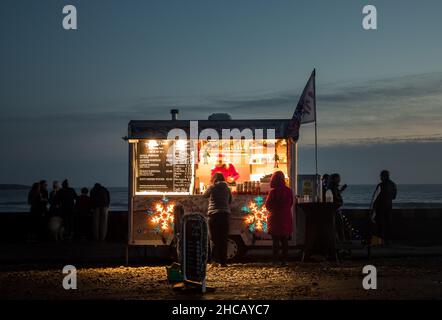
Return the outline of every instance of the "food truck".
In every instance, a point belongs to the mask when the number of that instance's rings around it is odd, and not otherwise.
[[[294,126],[291,119],[273,120],[231,120],[229,115],[219,114],[213,115],[207,120],[177,120],[177,110],[172,110],[172,120],[134,120],[129,122],[127,140],[129,144],[129,228],[128,245],[161,246],[170,246],[174,239],[177,207],[185,213],[207,213],[208,200],[203,194],[211,183],[211,176],[216,172],[221,172],[230,186],[233,196],[229,226],[228,259],[238,257],[253,247],[272,246],[271,238],[267,231],[267,222],[268,212],[265,207],[265,200],[270,188],[270,178],[274,171],[280,170],[284,173],[287,185],[291,187],[295,196],[297,187],[297,131],[299,127]],[[294,206],[293,234],[297,229],[296,211]],[[289,244],[296,247],[298,241],[293,235]]]

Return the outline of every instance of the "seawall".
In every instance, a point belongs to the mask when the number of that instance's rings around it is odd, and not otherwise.
[[[442,208],[435,208],[427,209],[420,208],[416,209],[393,209],[393,240],[404,244],[423,245],[438,245],[442,244]],[[9,213],[0,213],[0,242],[9,243],[25,242],[27,240],[28,220],[28,213],[18,212],[11,212]],[[108,240],[115,242],[126,242],[128,226],[127,211],[112,211],[109,215],[109,221]],[[345,209],[344,213],[353,226],[362,233],[366,232],[368,224],[368,210],[364,209]]]

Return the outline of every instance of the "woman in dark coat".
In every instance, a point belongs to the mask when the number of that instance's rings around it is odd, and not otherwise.
[[[281,261],[282,265],[286,265],[288,253],[288,239],[292,232],[292,217],[293,195],[292,190],[285,185],[285,177],[283,171],[276,171],[271,178],[271,190],[266,200],[265,205],[269,212],[268,223],[268,229],[273,241],[273,260],[276,264],[280,259],[279,251],[282,246],[282,256]]]
[[[205,198],[209,198],[208,214],[209,218],[209,227],[211,239],[213,244],[212,253],[212,259],[215,265],[226,266],[227,258],[227,250],[229,227],[230,205],[232,201],[232,196],[230,188],[228,186],[222,173],[217,172],[213,175],[212,180],[213,184],[208,188],[204,194]]]

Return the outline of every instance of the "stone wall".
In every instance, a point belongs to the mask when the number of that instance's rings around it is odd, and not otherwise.
[[[394,228],[393,233],[393,237],[395,241],[406,244],[425,245],[434,244],[442,244],[442,209],[420,209],[394,209],[393,216]],[[0,213],[0,242],[25,242],[27,238],[28,222],[28,213]],[[108,240],[112,241],[123,242],[127,241],[127,232],[128,228],[127,219],[127,212],[121,211],[112,211],[109,217],[109,232]],[[368,220],[368,210],[362,209],[348,209],[343,211],[355,228],[359,229],[363,233],[367,230]]]

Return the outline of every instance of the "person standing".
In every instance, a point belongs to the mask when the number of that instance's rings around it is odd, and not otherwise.
[[[326,195],[329,185],[330,175],[328,174],[324,174],[321,181],[322,183],[322,202],[326,202],[327,199]]]
[[[39,227],[40,216],[41,212],[41,202],[40,183],[37,182],[32,185],[30,192],[29,190],[27,202],[30,207],[30,213],[28,223],[28,240],[35,240],[36,236],[39,233],[36,231]]]
[[[340,208],[342,207],[344,202],[343,201],[342,192],[346,190],[347,186],[345,183],[342,187],[340,184],[341,180],[340,174],[336,173],[334,173],[330,176],[329,181],[329,190],[331,190],[333,195],[333,202]]]
[[[53,180],[52,189],[49,195],[49,216],[52,217],[59,216],[60,204],[58,194],[59,189],[60,191],[60,186],[58,181],[54,181]]]
[[[92,206],[93,212],[93,231],[94,239],[98,241],[103,241],[106,239],[108,226],[108,211],[110,203],[110,195],[108,190],[100,184],[96,183],[92,189],[90,193],[90,198]]]
[[[79,239],[83,240],[87,239],[90,235],[90,222],[92,206],[91,200],[88,195],[89,191],[85,186],[81,190],[81,195],[77,199],[74,210],[75,212],[75,228],[76,234]]]
[[[58,181],[53,181],[52,185],[52,189],[49,195],[49,205],[48,218],[47,224],[48,228],[51,238],[57,242],[63,239],[64,235],[64,231],[63,220],[61,217],[60,206],[60,201],[58,191],[59,193],[60,187]]]
[[[216,173],[220,173],[224,176],[225,182],[226,180],[228,184],[232,184],[239,179],[239,174],[236,169],[234,165],[230,163],[224,163],[222,154],[218,154],[218,160],[216,166],[211,170],[211,174],[212,180]]]
[[[212,259],[215,265],[226,266],[227,262],[227,248],[229,228],[230,205],[232,201],[232,196],[231,191],[226,182],[224,175],[220,172],[215,172],[212,177],[212,185],[205,191],[204,196],[209,199],[208,211],[210,236],[213,244],[212,251]]]
[[[46,180],[40,180],[39,185],[40,183],[40,205],[39,209],[40,213],[39,212],[38,230],[39,236],[41,239],[45,239],[47,235],[46,228],[48,220],[48,207],[49,198],[48,185]]]
[[[60,204],[60,213],[63,220],[65,229],[68,239],[72,239],[73,233],[73,212],[77,195],[75,190],[69,186],[69,182],[66,178],[62,183],[62,188],[58,192],[58,200]]]
[[[47,207],[49,200],[49,198],[48,185],[46,180],[42,180],[38,183],[40,184],[40,189],[41,201],[40,206],[41,204],[40,211],[41,209],[41,214],[44,218],[47,214]]]
[[[381,182],[377,186],[374,193],[371,207],[372,213],[372,220],[375,222],[379,237],[383,239],[386,244],[391,244],[393,223],[392,220],[392,201],[396,199],[397,193],[397,187],[395,183],[390,179],[390,174],[388,170],[383,170],[380,174]]]
[[[336,228],[337,238],[342,241],[350,240],[352,234],[347,234],[351,230],[346,230],[344,218],[342,211],[342,208],[344,203],[342,193],[347,187],[346,183],[342,186],[340,185],[341,179],[340,175],[337,173],[333,173],[330,177],[329,186],[329,190],[331,190],[333,197],[333,203],[337,206],[336,219],[335,218],[336,224]]]
[[[286,186],[284,173],[281,171],[277,171],[273,173],[270,184],[271,190],[266,199],[265,205],[270,214],[268,218],[268,233],[272,236],[273,246],[273,263],[276,264],[280,262],[283,266],[287,265],[288,251],[288,239],[292,232],[292,225],[293,221],[292,212],[292,208],[294,200],[292,190]],[[282,248],[282,255],[280,255],[280,251]]]

